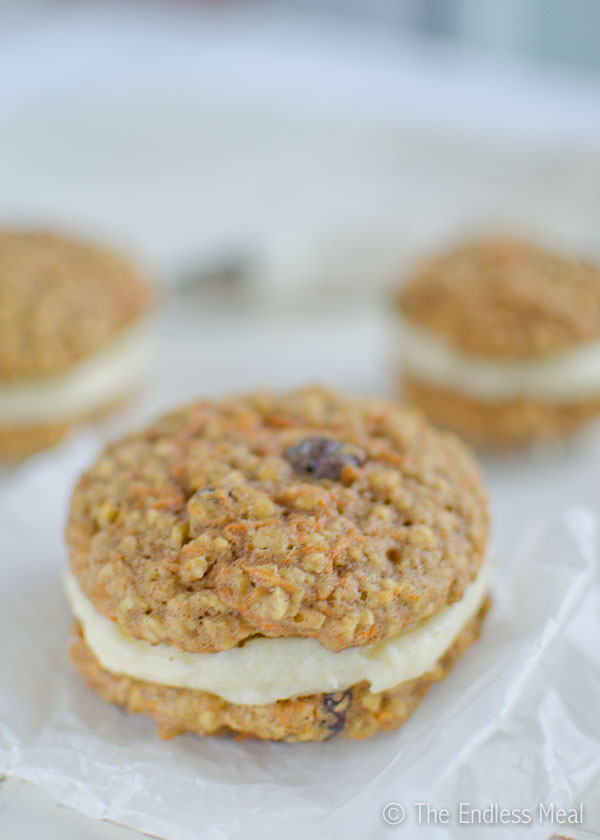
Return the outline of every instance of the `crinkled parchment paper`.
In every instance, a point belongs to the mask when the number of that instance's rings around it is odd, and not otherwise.
[[[435,687],[407,724],[397,732],[361,742],[333,740],[321,745],[292,745],[185,736],[161,742],[151,722],[104,704],[79,680],[66,659],[66,638],[70,621],[60,584],[60,568],[66,560],[62,532],[70,491],[77,475],[95,454],[100,441],[85,435],[27,463],[5,483],[0,499],[0,770],[34,781],[60,801],[93,816],[104,817],[175,840],[206,838],[306,838],[371,837],[454,838],[466,830],[459,822],[459,803],[532,810],[532,824],[478,826],[470,831],[477,840],[528,837],[549,838],[553,827],[538,822],[538,802],[571,807],[600,773],[600,599],[598,529],[600,503],[599,430],[566,447],[488,461],[485,466],[494,501],[496,570],[494,585],[495,601],[479,642],[470,649],[447,680]],[[418,801],[450,809],[449,825],[418,824]],[[405,821],[399,828],[387,825],[381,813],[388,802],[405,807]],[[596,829],[593,802],[584,802],[585,829]],[[403,812],[395,806],[385,812],[392,822]]]

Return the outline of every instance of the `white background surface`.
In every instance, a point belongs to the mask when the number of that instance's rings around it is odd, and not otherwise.
[[[297,299],[299,290],[382,285],[400,262],[469,228],[498,227],[532,232],[567,246],[599,254],[597,232],[600,208],[600,82],[456,52],[446,45],[417,46],[399,35],[345,25],[341,17],[320,25],[281,14],[266,18],[251,6],[202,14],[186,3],[68,3],[27,24],[0,29],[0,220],[58,224],[119,242],[169,279],[196,262],[213,263],[232,255],[248,261],[254,283],[271,297]]]

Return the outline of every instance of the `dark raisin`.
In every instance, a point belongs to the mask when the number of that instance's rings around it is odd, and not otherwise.
[[[326,478],[337,481],[339,480],[345,467],[349,465],[357,466],[365,462],[365,454],[357,447],[328,438],[315,436],[302,439],[285,450],[284,456],[293,467],[296,473],[313,476],[317,478]]]
[[[346,691],[327,694],[324,695],[323,700],[324,707],[327,714],[327,720],[325,724],[331,733],[331,737],[343,730],[346,724],[346,714],[352,702],[353,696],[351,689]]]

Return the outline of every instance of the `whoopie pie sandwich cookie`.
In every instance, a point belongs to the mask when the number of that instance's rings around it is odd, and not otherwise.
[[[456,437],[435,431],[419,414],[391,403],[351,397],[313,388],[281,395],[260,393],[194,404],[109,447],[80,480],[74,492],[67,533],[71,561],[64,585],[76,622],[70,656],[83,677],[105,700],[152,717],[165,737],[185,731],[210,734],[228,730],[265,739],[321,742],[336,734],[357,739],[402,725],[433,683],[445,677],[459,656],[477,637],[488,605],[489,563],[485,558],[488,524],[487,501],[475,459]]]
[[[398,310],[403,323],[397,344],[405,400],[421,407],[433,422],[483,445],[502,446],[519,444],[538,438],[554,438],[564,436],[600,412],[600,268],[548,252],[527,243],[505,239],[483,239],[438,257],[423,268],[398,294]]]
[[[149,286],[125,261],[104,250],[53,234],[0,230],[0,456],[20,456],[57,442],[73,424],[101,413],[124,400],[138,387],[147,361],[148,339],[147,315],[150,303]]]

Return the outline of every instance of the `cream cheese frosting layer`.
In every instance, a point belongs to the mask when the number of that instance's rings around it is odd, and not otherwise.
[[[69,569],[65,573],[65,592],[72,611],[80,623],[87,644],[103,667],[113,673],[168,686],[208,691],[236,704],[264,704],[288,698],[341,690],[367,679],[373,692],[380,692],[420,676],[434,667],[468,622],[479,610],[488,592],[492,564],[487,560],[482,566],[476,579],[468,585],[461,600],[418,622],[391,638],[374,644],[349,648],[339,652],[330,651],[311,638],[253,638],[240,647],[216,653],[195,653],[183,652],[164,644],[153,645],[125,634],[116,623],[98,613]]]
[[[82,360],[60,375],[7,384],[0,384],[0,424],[32,424],[65,420],[95,411],[124,395],[138,384],[147,365],[150,345],[151,325],[146,320],[129,327],[121,333],[105,348]]]
[[[489,402],[523,398],[530,398],[555,403],[568,403],[598,395],[600,391],[600,341],[590,342],[544,357],[514,361],[505,361],[477,358],[464,353],[444,339],[423,328],[404,320],[397,338],[397,353],[405,371],[412,377],[424,383]]]

